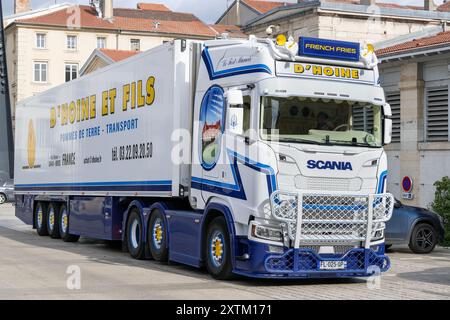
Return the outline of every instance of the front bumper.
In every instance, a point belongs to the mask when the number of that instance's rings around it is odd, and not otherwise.
[[[237,260],[235,266],[235,273],[249,277],[264,278],[331,278],[354,277],[368,277],[381,272],[386,272],[390,267],[390,260],[384,253],[384,243],[368,249],[362,248],[353,248],[343,254],[319,254],[310,249],[294,248],[289,249],[285,248],[283,253],[276,253],[270,252],[269,245],[249,240],[242,240],[240,245],[241,249],[249,253],[249,259],[245,261],[241,261]],[[320,270],[320,261],[346,261],[346,268],[341,270]]]

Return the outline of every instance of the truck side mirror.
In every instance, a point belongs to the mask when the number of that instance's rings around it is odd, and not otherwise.
[[[390,144],[392,141],[392,119],[389,118],[392,117],[392,113],[391,106],[387,103],[383,105],[383,111],[385,119],[384,120],[384,134],[383,141],[385,145]]]
[[[243,105],[243,92],[240,90],[236,90],[232,89],[228,91],[227,91],[225,95],[228,103],[230,105]]]
[[[383,141],[385,145],[390,144],[392,141],[392,119],[386,119],[388,118],[384,119],[384,137]]]

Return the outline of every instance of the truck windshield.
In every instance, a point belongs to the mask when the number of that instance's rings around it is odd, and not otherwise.
[[[261,113],[260,126],[262,139],[284,142],[354,146],[377,147],[382,147],[382,120],[381,107],[365,103],[355,103],[351,101],[343,101],[324,99],[314,99],[298,97],[281,98],[277,97],[262,97],[261,102]]]

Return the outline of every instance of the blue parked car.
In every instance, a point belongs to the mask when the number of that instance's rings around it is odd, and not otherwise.
[[[437,244],[443,240],[445,231],[443,218],[439,215],[426,209],[404,205],[398,200],[396,200],[393,215],[390,221],[387,222],[386,229],[386,248],[396,245],[400,245],[407,244],[414,253],[423,254],[432,252]]]

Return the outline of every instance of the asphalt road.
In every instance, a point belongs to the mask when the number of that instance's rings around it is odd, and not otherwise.
[[[299,280],[289,281],[242,279],[226,282],[213,280],[204,270],[199,270],[176,264],[168,265],[150,261],[136,261],[121,251],[120,244],[97,241],[83,238],[77,243],[65,243],[60,240],[53,240],[48,237],[38,237],[35,231],[14,217],[14,208],[10,204],[0,206],[0,299],[180,299],[184,300],[201,299],[231,299],[235,300],[258,299],[436,299],[450,299],[450,248],[438,248],[431,255],[414,255],[405,248],[393,249],[390,253],[392,268],[379,279],[368,282],[364,279]]]

